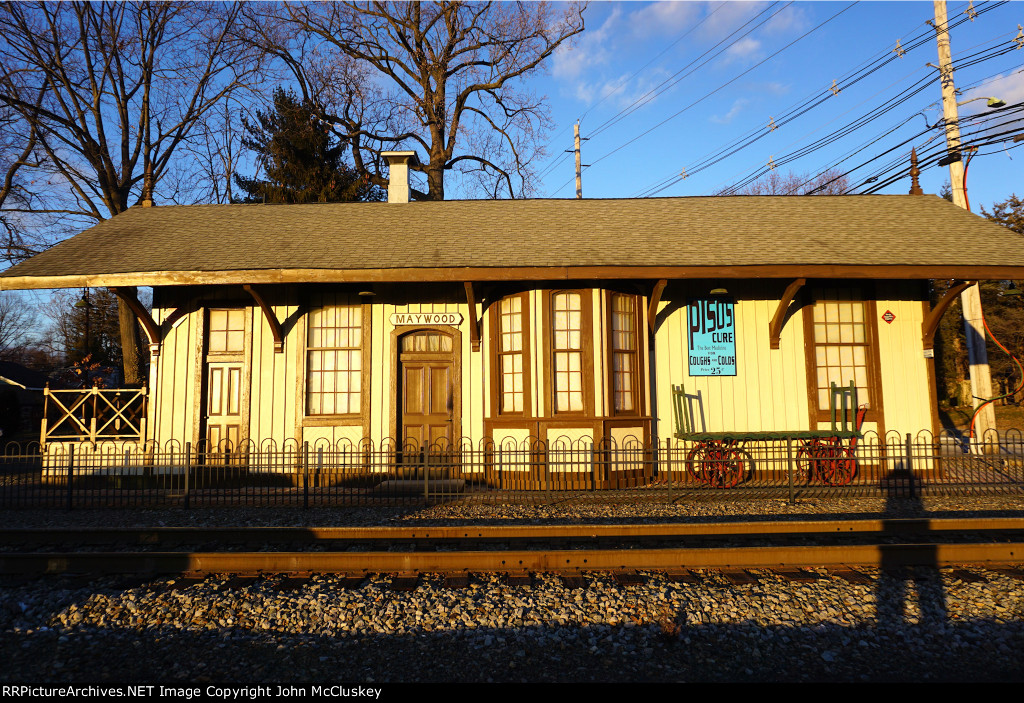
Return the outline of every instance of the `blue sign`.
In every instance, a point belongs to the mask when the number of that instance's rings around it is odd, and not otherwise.
[[[689,376],[736,376],[736,358],[734,302],[723,298],[709,298],[690,301],[688,308],[687,318],[688,324]]]

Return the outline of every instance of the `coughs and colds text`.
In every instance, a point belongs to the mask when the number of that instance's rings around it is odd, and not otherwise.
[[[736,376],[736,339],[734,305],[732,301],[714,297],[715,298],[693,300],[688,304],[687,319],[688,324],[689,372],[690,377],[705,376]]]
[[[109,687],[96,685],[82,686],[0,685],[0,696],[7,698],[52,697],[72,698],[117,697],[169,698],[189,700],[200,699],[213,699],[225,701],[253,700],[264,697],[281,697],[364,698],[376,700],[380,698],[383,689],[363,686],[325,684],[297,686],[283,685],[229,686],[208,685],[204,686],[171,686],[157,685],[113,686]]]

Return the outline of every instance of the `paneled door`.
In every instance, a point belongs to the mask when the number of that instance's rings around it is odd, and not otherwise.
[[[207,400],[205,417],[206,423],[206,437],[210,451],[231,451],[238,448],[242,433],[242,400],[241,387],[243,368],[241,363],[233,362],[207,362]]]
[[[237,452],[248,437],[248,405],[246,351],[248,343],[246,320],[247,316],[244,308],[232,308],[222,309],[212,308],[207,311],[207,317],[203,377],[203,395],[201,436],[205,444],[205,451],[220,454]]]
[[[430,447],[447,448],[454,438],[456,420],[455,416],[456,380],[451,337],[435,331],[424,331],[406,335],[401,338],[400,367],[400,435],[406,447],[420,449]]]

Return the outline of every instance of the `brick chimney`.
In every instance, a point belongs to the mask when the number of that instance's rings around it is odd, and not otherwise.
[[[410,199],[409,167],[418,163],[415,151],[395,151],[381,152],[381,156],[387,160],[389,169],[388,203],[408,203]]]

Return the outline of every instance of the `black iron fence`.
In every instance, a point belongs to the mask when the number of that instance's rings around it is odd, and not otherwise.
[[[944,494],[1024,493],[1024,434],[1010,430],[970,443],[953,434],[875,435],[849,440],[776,436],[770,439],[697,441],[670,440],[648,443],[633,440],[595,443],[578,441],[460,442],[423,447],[385,442],[299,444],[295,442],[208,446],[127,442],[51,442],[45,445],[8,445],[0,457],[0,507],[199,506],[259,505],[309,507],[351,505],[419,504],[459,500],[501,503],[548,502],[572,496],[598,496],[671,502],[717,493],[724,497],[882,496],[903,497]]]

